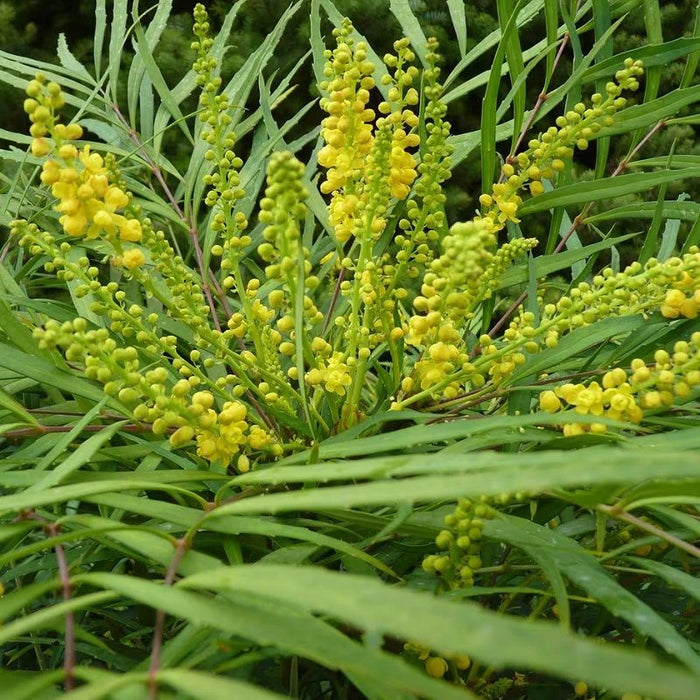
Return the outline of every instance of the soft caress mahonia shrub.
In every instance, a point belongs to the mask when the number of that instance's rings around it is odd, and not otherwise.
[[[481,307],[498,291],[502,274],[537,245],[536,238],[514,238],[499,245],[499,233],[517,219],[523,197],[540,195],[578,148],[583,149],[626,103],[622,91],[637,89],[642,66],[629,58],[603,93],[576,105],[502,167],[499,180],[479,200],[482,209],[468,222],[446,223],[442,185],[450,176],[451,163],[436,41],[429,40],[422,74],[406,38],[396,41],[377,86],[377,70],[347,19],[334,33],[337,46],[326,51],[321,106],[324,112],[318,161],[324,170],[319,189],[328,198],[328,229],[314,233],[329,240],[321,257],[310,254],[305,167],[289,152],[274,153],[269,159],[266,190],[258,206],[263,242],[254,247],[246,215],[237,206],[245,196],[226,97],[212,57],[206,10],[197,5],[194,26],[202,140],[206,143],[208,224],[217,239],[210,253],[220,259],[220,280],[210,279],[197,244],[199,270],[188,267],[153,221],[143,215],[122,180],[115,159],[78,146],[82,127],[60,122],[61,87],[39,75],[28,85],[25,109],[31,120],[32,154],[44,158],[40,181],[51,191],[62,234],[50,234],[23,220],[12,225],[28,253],[46,257],[45,268],[67,281],[80,281],[75,294],[91,297],[91,311],[107,321],[100,329],[81,317],[65,323],[49,321],[35,332],[43,348],[61,348],[70,364],[101,383],[135,421],[151,424],[154,435],[167,435],[174,449],[196,444],[197,454],[217,468],[233,465],[242,472],[353,425],[385,405],[397,410],[468,398],[472,407],[507,389],[509,378],[532,356],[555,345],[570,331],[606,318],[636,313],[695,318],[700,298],[700,254],[694,247],[684,257],[632,265],[622,272],[605,270],[553,303],[541,303],[538,315],[521,309],[500,337],[479,333]],[[629,372],[617,367],[590,384],[564,384],[542,392],[539,405],[547,412],[571,405],[576,411],[639,423],[645,412],[685,399],[698,383],[698,339],[694,336],[650,369],[637,359]],[[71,256],[71,243],[80,239],[100,239],[121,278],[105,283],[99,261]],[[162,307],[160,314],[126,300],[124,286],[131,279]],[[164,330],[163,317],[187,324],[193,335],[190,348]],[[604,423],[571,424],[564,434],[606,431]],[[262,275],[255,276],[244,262],[255,255],[263,263]],[[426,569],[442,572],[449,560],[427,560]],[[463,562],[461,581],[472,581]],[[464,545],[473,563],[479,555]]]
[[[548,48],[519,71],[514,48],[534,3],[497,2],[501,39],[484,97],[481,137],[485,191],[468,193],[478,208],[454,222],[457,164],[465,168],[477,134],[452,134],[447,105],[484,83],[441,74],[437,39],[418,46],[401,37],[381,59],[345,18],[322,43],[320,15],[311,13],[311,54],[320,96],[283,126],[275,120],[296,74],[267,76],[266,66],[300,1],[282,16],[274,32],[228,83],[221,62],[240,2],[233,4],[215,38],[203,5],[194,8],[193,69],[167,94],[148,51],[171,3],[155,3],[153,23],[142,34],[134,3],[133,47],[125,113],[118,103],[120,3],[113,3],[108,60],[97,28],[94,77],[58,42],[62,68],[11,60],[11,80],[26,85],[27,153],[11,148],[18,176],[0,200],[18,213],[0,257],[0,367],[12,379],[0,392],[0,414],[21,423],[0,422],[0,487],[18,492],[0,496],[4,610],[22,609],[23,620],[2,622],[3,652],[49,678],[62,661],[66,691],[76,682],[127,692],[125,683],[149,685],[151,697],[188,680],[200,694],[235,695],[253,683],[301,697],[454,697],[506,698],[550,694],[603,697],[651,683],[654,697],[666,698],[658,677],[686,678],[664,655],[700,669],[689,642],[695,630],[690,558],[697,550],[697,410],[700,393],[700,221],[682,242],[676,236],[698,205],[650,199],[640,211],[654,216],[637,260],[598,222],[631,215],[616,195],[695,176],[695,166],[634,157],[698,92],[693,86],[656,99],[657,43],[639,49],[649,65],[642,105],[627,108],[644,75],[640,59],[591,53],[573,65],[572,81],[553,89],[571,47],[570,23],[549,27],[565,4],[544,3]],[[634,131],[632,150],[608,178],[606,138]],[[579,14],[602,51],[606,6],[580,2]],[[581,178],[577,154],[596,142],[596,180]],[[692,58],[697,38],[658,44],[664,55]],[[480,55],[459,33],[459,3],[449,5],[465,65]],[[550,239],[534,238],[529,211],[551,214]],[[679,586],[672,605],[657,614],[646,600]],[[390,3],[398,21],[413,38],[410,3]],[[547,73],[536,105],[527,113],[524,98],[543,70]],[[514,145],[498,168],[494,146],[505,134]],[[499,107],[497,79],[503,74],[513,88]],[[318,126],[293,139],[314,108]],[[99,670],[83,660],[97,639]],[[60,587],[62,628],[52,607]],[[183,135],[174,160],[167,144]],[[332,1],[315,5],[332,18]]]

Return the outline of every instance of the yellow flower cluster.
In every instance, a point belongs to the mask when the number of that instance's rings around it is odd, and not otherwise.
[[[138,242],[142,237],[141,225],[138,219],[128,219],[116,211],[129,206],[129,195],[119,187],[110,185],[108,173],[101,155],[90,152],[89,145],[79,152],[75,146],[65,143],[57,150],[57,155],[63,162],[63,168],[56,160],[50,159],[44,163],[41,178],[43,184],[51,186],[52,195],[60,200],[55,210],[63,213],[59,221],[67,234],[78,237],[96,238],[102,235],[112,238],[116,236],[123,242]]]
[[[525,254],[537,245],[537,239],[514,239],[496,250],[498,232],[510,221],[518,223],[517,212],[522,202],[520,193],[528,183],[531,194],[536,195],[543,191],[541,179],[552,178],[565,167],[564,159],[573,156],[574,145],[580,149],[586,148],[590,138],[611,121],[615,112],[624,106],[626,101],[618,95],[624,89],[635,90],[638,86],[637,77],[642,73],[641,62],[626,60],[624,69],[615,74],[617,82],[606,86],[607,100],[599,94],[593,95],[591,108],[580,103],[564,116],[557,119],[557,125],[530,142],[528,150],[520,154],[502,167],[502,181],[493,185],[491,194],[480,195],[483,214],[477,214],[471,221],[454,224],[442,242],[442,255],[431,263],[424,277],[421,293],[414,300],[415,315],[409,320],[407,342],[420,347],[434,340],[436,331],[445,324],[461,326],[470,318],[477,303],[488,297],[497,286],[500,277],[518,256]]]
[[[189,47],[198,53],[193,65],[197,85],[202,88],[199,98],[200,110],[198,117],[204,125],[199,136],[209,146],[204,155],[206,161],[211,165],[213,172],[207,172],[203,179],[205,185],[209,187],[204,203],[215,209],[210,219],[210,229],[223,237],[223,246],[214,246],[212,254],[225,256],[222,265],[225,270],[235,267],[241,249],[249,245],[252,239],[245,233],[248,227],[248,220],[243,211],[234,212],[235,205],[246,194],[241,186],[240,169],[243,163],[233,150],[236,138],[231,126],[233,119],[228,96],[221,91],[222,79],[216,74],[217,60],[210,54],[214,41],[209,35],[210,28],[207,9],[199,2],[193,10],[194,19],[193,32],[196,38]]]
[[[344,353],[337,351],[332,354],[326,361],[322,360],[318,361],[319,367],[311,369],[305,376],[307,383],[313,386],[323,385],[327,391],[344,396],[348,387],[352,384],[352,380]]]
[[[239,401],[229,401],[224,403],[221,411],[217,412],[214,407],[214,396],[209,391],[202,391],[194,394],[187,411],[188,415],[185,423],[180,425],[170,437],[170,443],[176,448],[196,438],[197,454],[212,463],[227,467],[238,453],[247,445],[252,450],[261,450],[267,447],[270,441],[269,435],[259,426],[246,422],[247,407]],[[244,453],[237,458],[237,471],[244,472],[249,470],[249,459]],[[156,434],[168,428],[167,424],[159,425],[157,421],[165,421],[162,417],[154,423],[153,430]],[[173,390],[181,383],[187,380],[180,380]],[[179,417],[178,423],[182,423],[183,418]],[[190,387],[184,387],[188,392]]]
[[[459,344],[459,335],[452,326],[444,325],[440,329],[440,337],[445,338],[428,346],[422,360],[417,361],[414,367],[421,389],[426,390],[441,383],[454,374],[457,369],[469,370],[468,355]],[[459,393],[460,385],[458,381],[451,381],[442,388],[442,395],[448,399],[454,398]],[[404,390],[409,389],[410,383],[403,383]]]
[[[321,192],[331,193],[343,187],[347,181],[357,177],[364,166],[364,158],[369,152],[373,141],[372,126],[375,116],[374,110],[366,108],[370,98],[370,91],[375,85],[372,75],[377,67],[367,59],[367,46],[362,42],[355,44],[352,35],[352,24],[346,18],[339,29],[334,29],[333,34],[337,41],[337,47],[333,52],[326,50],[324,55],[327,60],[324,70],[325,81],[321,83],[321,89],[328,92],[328,96],[321,99],[320,107],[330,115],[322,121],[321,135],[326,144],[318,154],[319,164],[329,169],[325,181],[321,186]]]
[[[59,84],[53,81],[46,84],[46,77],[39,72],[31,82],[27,85],[26,92],[28,96],[23,105],[25,111],[28,115],[31,122],[30,133],[33,137],[30,148],[32,155],[42,157],[48,154],[51,150],[51,146],[45,136],[55,130],[55,111],[64,106],[65,102]],[[82,130],[78,125],[60,126],[59,136],[63,130],[63,136],[70,139],[76,139],[82,137]]]
[[[681,288],[674,288],[667,292],[660,309],[663,316],[670,319],[682,317],[692,319],[697,317],[700,304],[700,288],[692,290],[687,294]],[[700,279],[695,283],[700,285]],[[688,276],[691,282],[693,280]]]
[[[39,75],[28,84],[26,92],[30,96],[25,100],[24,107],[32,122],[30,130],[34,137],[31,149],[34,155],[45,156],[53,151],[54,158],[47,159],[42,166],[41,181],[59,201],[54,208],[61,213],[59,221],[67,235],[92,239],[102,236],[123,242],[137,242],[141,240],[142,232],[140,220],[117,213],[129,207],[130,197],[127,191],[113,183],[114,177],[99,154],[92,153],[88,145],[80,150],[71,142],[82,137],[83,131],[79,124],[60,124],[55,110],[64,104],[60,86],[54,82],[44,84],[43,76]],[[115,262],[131,270],[144,264],[146,258],[138,248],[132,248],[116,258]]]
[[[279,447],[271,443],[271,436],[249,416],[247,407],[237,399],[243,392],[241,386],[233,388],[233,397],[217,384],[215,388],[224,401],[221,410],[217,408],[214,392],[200,388],[207,378],[198,371],[193,361],[199,358],[199,351],[193,351],[191,364],[176,356],[176,338],[172,336],[157,337],[155,330],[157,315],[153,314],[144,320],[140,306],[131,305],[111,327],[127,337],[134,335],[141,346],[140,350],[133,346],[119,347],[106,328],[90,329],[84,318],[62,323],[52,320],[33,332],[41,349],[61,348],[69,362],[83,364],[85,377],[101,382],[106,393],[120,401],[138,421],[152,424],[154,435],[169,435],[169,442],[175,449],[196,440],[198,456],[225,469],[238,456],[236,465],[239,471],[247,470],[249,463],[247,453],[263,451],[278,452]],[[178,369],[181,379],[173,382],[173,373],[163,364],[147,371],[142,370],[141,353],[147,353],[150,362],[158,351],[173,355],[172,369]]]
[[[672,355],[663,349],[655,351],[653,364],[647,365],[643,359],[637,358],[632,361],[629,371],[619,367],[606,372],[602,379],[602,385],[596,381],[585,384],[568,383],[540,394],[539,403],[542,410],[552,413],[571,407],[581,415],[602,416],[612,419],[639,423],[643,420],[644,411],[669,407],[679,399],[683,401],[688,398],[693,390],[700,386],[700,332],[695,332],[688,341],[675,342]],[[568,436],[589,432],[601,434],[607,432],[607,426],[602,423],[581,424],[573,422],[564,426],[563,433]]]
[[[337,45],[333,51],[326,50],[325,81],[319,86],[327,94],[320,101],[321,108],[330,115],[323,120],[321,134],[325,144],[318,156],[319,164],[328,169],[320,191],[331,195],[329,218],[337,240],[342,243],[363,232],[377,237],[386,226],[385,214],[391,197],[401,200],[406,198],[417,175],[415,157],[408,151],[419,144],[419,135],[410,131],[418,125],[418,118],[409,107],[419,104],[418,92],[412,85],[419,73],[416,67],[408,65],[415,57],[405,38],[394,43],[397,56],[386,54],[384,61],[394,70],[393,75],[385,75],[383,81],[389,87],[387,98],[378,105],[379,117],[374,131],[375,111],[368,107],[375,82],[372,76],[377,67],[367,59],[367,46],[362,42],[355,43],[351,35],[353,30],[351,22],[345,18],[340,29],[333,30]]]
[[[403,329],[408,343],[422,350],[423,354],[416,364],[421,389],[429,394],[432,388],[446,399],[452,398],[468,377],[475,387],[486,372],[497,384],[511,374],[515,367],[526,359],[517,349],[509,358],[489,341],[481,350],[482,356],[495,355],[492,366],[474,374],[471,363],[451,377],[441,360],[434,360],[426,350],[439,341],[452,343],[450,356],[461,359],[465,351],[461,332],[479,304],[498,288],[500,278],[516,258],[525,254],[537,245],[537,239],[514,239],[497,248],[497,234],[509,222],[518,223],[517,213],[522,201],[520,194],[527,185],[532,195],[543,193],[542,179],[553,179],[566,165],[563,159],[573,156],[574,147],[585,149],[589,141],[603,126],[612,123],[613,115],[625,105],[625,99],[619,96],[623,89],[636,90],[642,69],[640,62],[627,60],[624,68],[616,74],[616,82],[607,84],[605,100],[600,94],[593,95],[591,108],[580,103],[564,116],[557,119],[557,125],[530,142],[528,149],[502,166],[501,181],[493,185],[491,193],[480,196],[482,211],[470,221],[455,223],[442,241],[442,254],[428,264],[419,293],[413,300],[414,314]],[[669,298],[664,308],[667,314],[678,308],[676,315],[693,312],[696,303],[679,291]],[[521,339],[531,352],[537,349],[537,343],[518,334],[517,330],[522,323],[521,319],[511,324],[509,342]],[[570,329],[579,321],[566,314]],[[406,220],[405,228],[410,229],[410,220]],[[409,393],[409,382],[402,390]],[[406,237],[401,235],[401,244],[405,243]],[[562,328],[552,330],[556,335]]]
[[[424,277],[420,295],[415,297],[413,305],[418,314],[413,316],[409,322],[408,342],[415,345],[421,345],[434,337],[434,332],[446,324],[460,327],[472,315],[475,302],[490,294],[490,289],[496,286],[501,275],[513,260],[537,245],[537,239],[517,239],[506,244],[499,251],[493,252],[496,242],[495,228],[488,219],[477,216],[474,220],[453,225],[442,243],[443,254],[433,261]]]
[[[450,123],[444,119],[448,108],[442,99],[443,87],[438,81],[440,71],[437,39],[429,38],[425,58],[425,66],[422,77],[424,101],[424,129],[427,134],[422,150],[421,161],[417,167],[418,176],[413,187],[413,191],[406,202],[404,213],[398,224],[399,231],[393,238],[398,249],[391,258],[392,267],[383,302],[389,311],[409,295],[411,286],[410,281],[419,277],[421,273],[433,260],[438,241],[448,231],[444,208],[446,197],[442,190],[442,185],[451,175],[451,158],[452,147],[447,141],[450,131]]]

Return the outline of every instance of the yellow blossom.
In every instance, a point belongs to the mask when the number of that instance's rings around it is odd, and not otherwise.
[[[126,269],[132,270],[142,266],[145,262],[145,258],[143,252],[137,248],[130,248],[123,253],[122,258],[122,264]]]

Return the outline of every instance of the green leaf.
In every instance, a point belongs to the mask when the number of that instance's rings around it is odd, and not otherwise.
[[[444,87],[448,88],[468,66],[493,47],[498,45],[502,36],[500,29],[497,29],[489,34],[470,50],[467,54],[457,65],[447,77],[444,82]],[[544,0],[531,0],[523,9],[516,21],[518,28],[522,27],[538,15],[544,4]],[[464,94],[461,90],[463,86],[459,86],[446,94],[444,99],[448,101]],[[536,50],[541,50],[542,46],[538,46]]]
[[[60,390],[98,402],[104,398],[104,391],[85,379],[70,374],[58,368],[44,359],[30,355],[0,342],[0,366],[13,371],[19,375],[31,378],[50,387],[54,387]],[[108,405],[113,405],[114,401],[110,400]]]
[[[214,698],[237,697],[252,700],[281,700],[286,697],[235,679],[222,677],[209,673],[187,669],[167,669],[158,672],[158,680],[165,683],[178,690],[186,693],[193,698],[200,700],[210,700]]]
[[[580,205],[601,200],[607,200],[638,192],[644,192],[663,183],[672,182],[700,177],[700,165],[676,170],[669,170],[647,173],[633,173],[586,182],[579,182],[553,190],[531,198],[525,201],[519,209],[519,214],[525,215],[548,210],[557,206]]]
[[[544,371],[557,369],[566,361],[590,347],[626,333],[632,333],[644,325],[645,319],[641,316],[625,316],[618,318],[608,318],[585,327],[578,328],[560,339],[556,347],[547,349],[536,355],[530,356],[524,365],[513,374],[512,381],[516,383],[525,377],[535,376]]]
[[[533,454],[504,454],[472,453],[466,461],[463,455],[450,453],[440,456],[441,473],[435,474],[435,460],[425,456],[388,457],[357,461],[346,477],[379,478],[386,475],[384,480],[347,486],[320,487],[287,493],[271,493],[251,497],[221,506],[216,512],[222,514],[240,514],[277,513],[308,510],[323,511],[333,508],[424,503],[436,500],[454,500],[455,494],[472,497],[517,492],[537,493],[559,487],[589,484],[612,484],[627,480],[635,481],[656,477],[680,478],[697,475],[692,452],[642,451],[618,450],[608,446],[578,450],[575,463],[566,452],[551,451]],[[309,474],[305,477],[290,474],[289,478],[320,483],[332,478],[336,465],[330,464],[308,465]],[[398,479],[407,474],[427,474],[408,478]],[[269,478],[281,480],[281,475],[272,473]],[[663,460],[676,460],[670,464]]]
[[[27,489],[27,493],[44,491],[62,482],[70,474],[85,465],[105,443],[109,441],[125,422],[119,422],[111,425],[86,440],[62,462],[49,472],[44,478]]]
[[[531,550],[540,549],[552,558],[560,570],[571,581],[586,591],[613,614],[630,622],[638,632],[655,640],[669,653],[675,656],[700,676],[700,658],[673,626],[631,592],[625,589],[601,567],[592,554],[584,549],[572,539],[553,530],[521,518],[500,515],[495,520],[484,522],[484,532],[486,536]]]
[[[0,406],[21,419],[24,424],[34,425],[38,425],[38,422],[34,416],[30,413],[18,402],[10,395],[5,390],[0,387]]]
[[[661,11],[658,0],[643,0],[643,12],[645,27],[647,35],[647,40],[646,44],[657,49],[663,45],[663,37]],[[662,69],[661,66],[645,66],[645,85],[644,102],[648,102],[657,96],[661,82]]]
[[[308,568],[260,565],[223,568],[186,578],[178,587],[188,589],[216,590],[237,595],[247,594],[266,597],[276,602],[296,607],[301,611],[322,614],[360,627],[371,633],[395,636],[401,639],[415,640],[444,655],[468,654],[481,662],[498,667],[526,668],[565,678],[583,680],[621,692],[637,692],[668,697],[670,687],[675,698],[694,698],[699,678],[681,670],[661,664],[651,654],[638,650],[624,650],[615,645],[601,645],[566,632],[551,623],[528,621],[494,613],[467,601],[445,601],[426,593],[391,587],[369,578]],[[542,649],[557,649],[557,654],[543,654]],[[479,630],[473,634],[465,634],[465,630]]]
[[[458,44],[461,57],[463,58],[466,54],[467,48],[467,26],[465,8],[465,3],[461,0],[447,0],[448,8]]]
[[[99,480],[86,483],[54,487],[39,493],[26,493],[14,494],[0,497],[0,512],[13,513],[26,509],[39,507],[45,505],[81,499],[85,497],[102,493],[117,492],[125,489],[126,485],[123,480],[116,479],[112,480]],[[135,490],[154,490],[193,496],[191,492],[179,487],[146,480],[131,481],[127,488]]]
[[[590,256],[619,244],[638,235],[636,232],[626,235],[607,239],[591,245],[550,255],[536,257],[533,261],[534,271],[537,278],[545,277],[554,272],[568,268],[578,261],[588,260]],[[501,278],[499,288],[504,288],[528,281],[528,270],[522,265],[507,271]]]
[[[585,219],[585,223],[594,223],[600,221],[636,218],[645,219],[655,217],[657,202],[639,202],[634,204],[613,208],[590,216]],[[661,206],[661,217],[667,219],[689,221],[695,221],[700,214],[700,203],[689,201],[664,201]]]
[[[662,120],[666,120],[688,105],[700,101],[700,84],[686,89],[675,90],[661,97],[646,103],[626,108],[615,114],[614,122],[611,126],[602,128],[598,136],[603,137],[626,133],[633,130],[646,128]]]
[[[87,70],[73,55],[69,49],[66,40],[65,34],[61,32],[58,37],[57,54],[60,62],[63,67],[71,71],[77,77],[84,79],[90,83],[94,83],[93,78]]]
[[[0,628],[0,644],[4,645],[20,636],[45,628],[63,619],[67,612],[90,609],[94,609],[101,604],[114,600],[117,596],[113,591],[101,591],[81,596],[74,597],[67,601],[61,602],[25,615],[18,619],[8,623]],[[57,587],[55,581],[52,587]]]
[[[700,582],[698,578],[676,568],[655,560],[640,557],[630,556],[626,556],[625,559],[638,568],[645,569],[657,575],[667,583],[680,589],[692,596],[695,600],[700,601]]]
[[[151,81],[163,104],[170,114],[177,125],[190,143],[194,144],[194,140],[176,100],[172,96],[170,89],[164,79],[149,49],[149,41],[140,25],[136,24],[134,27],[134,33],[136,37],[136,47],[137,53],[143,62],[147,73]]]
[[[680,87],[683,88],[688,87],[694,79],[700,59],[700,50],[697,50],[688,56],[682,77],[681,76]],[[700,38],[700,6],[696,5],[695,18],[693,30],[692,34],[693,38]]]
[[[643,61],[645,68],[656,66],[665,66],[683,57],[698,51],[700,47],[700,38],[678,38],[661,44],[638,46],[595,63],[584,72],[581,78],[583,83],[589,83],[594,81],[607,79],[618,70],[622,68],[625,58],[639,59]]]
[[[502,38],[498,45],[482,103],[480,132],[481,136],[481,173],[482,177],[481,188],[482,192],[489,192],[494,179],[496,164],[496,121],[495,116],[497,111],[498,95],[502,69],[502,65],[509,47],[512,47],[511,41],[512,33],[517,31],[517,16],[526,4],[526,0],[518,0],[510,16],[502,29]]]
[[[46,355],[44,351],[39,350],[37,341],[33,337],[31,332],[16,316],[4,300],[0,299],[0,328],[4,333],[8,340],[25,352],[34,355]]]
[[[327,667],[336,668],[393,690],[393,694],[410,692],[427,698],[457,700],[474,697],[471,693],[430,678],[424,672],[407,664],[395,655],[353,641],[322,620],[297,607],[293,607],[256,594],[244,594],[213,599],[209,596],[177,587],[166,587],[147,581],[125,576],[98,573],[77,576],[77,580],[105,588],[198,625],[207,625],[250,640],[260,645],[270,646],[311,659]],[[269,566],[270,571],[280,567],[285,573],[294,568]],[[259,573],[264,565],[256,568]]]
[[[93,48],[93,53],[95,69],[95,73],[99,77],[101,70],[101,66],[103,46],[106,24],[106,0],[96,0],[95,7],[95,28]]]
[[[119,78],[119,72],[124,46],[126,39],[126,29],[128,0],[114,0],[112,20],[110,31],[109,54],[108,58],[109,74],[109,86],[113,102],[117,104],[117,94]]]
[[[132,126],[136,125],[136,109],[144,83],[150,80],[145,74],[146,70],[141,52],[144,48],[152,55],[165,28],[172,8],[172,0],[161,0],[157,5],[155,13],[145,33],[146,41],[145,45],[137,43],[137,49],[131,64],[127,81],[127,98],[128,112]],[[146,124],[141,119],[140,132],[147,138],[147,131],[153,131],[153,123]],[[134,5],[132,9],[132,17],[135,23],[139,24],[138,6]]]
[[[515,10],[514,0],[497,0],[497,14],[503,34],[502,40],[505,44],[508,72],[513,94],[513,136],[511,152],[514,148],[521,129],[526,108],[526,75],[524,61],[516,24],[513,31],[505,32]]]
[[[56,686],[63,679],[63,670],[56,670],[40,672],[22,671],[15,671],[3,669],[0,672],[0,683],[4,700],[45,700],[49,698],[57,698],[61,695]]]
[[[410,40],[412,49],[413,49],[423,65],[425,66],[425,60],[427,40],[418,20],[414,15],[408,0],[390,0],[390,10],[400,24],[403,35]]]

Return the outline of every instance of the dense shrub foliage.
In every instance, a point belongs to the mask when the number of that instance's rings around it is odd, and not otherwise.
[[[384,51],[329,0],[296,3],[275,15],[275,25],[246,56],[225,62],[233,21],[249,10],[240,2],[222,14],[218,32],[205,6],[196,5],[187,74],[165,78],[159,60],[173,3],[152,7],[97,1],[90,70],[58,39],[59,66],[3,51],[6,84],[23,88],[28,134],[6,130],[0,277],[0,507],[4,680],[13,698],[52,697],[68,690],[77,697],[524,698],[695,698],[700,672],[697,650],[700,348],[700,207],[693,195],[700,166],[694,151],[700,18],[686,37],[663,40],[663,14],[655,2],[584,3],[568,9],[555,3],[500,0],[494,24],[477,44],[468,38],[475,11],[451,0],[441,8],[395,0],[381,10],[401,35]],[[309,42],[292,62],[279,46],[289,29]],[[479,114],[453,119],[451,103],[467,95]],[[619,50],[618,36],[638,32],[647,38],[632,50]],[[121,65],[127,43],[134,47],[127,70]],[[294,85],[310,69],[315,85]],[[628,11],[643,8],[643,26]]]

